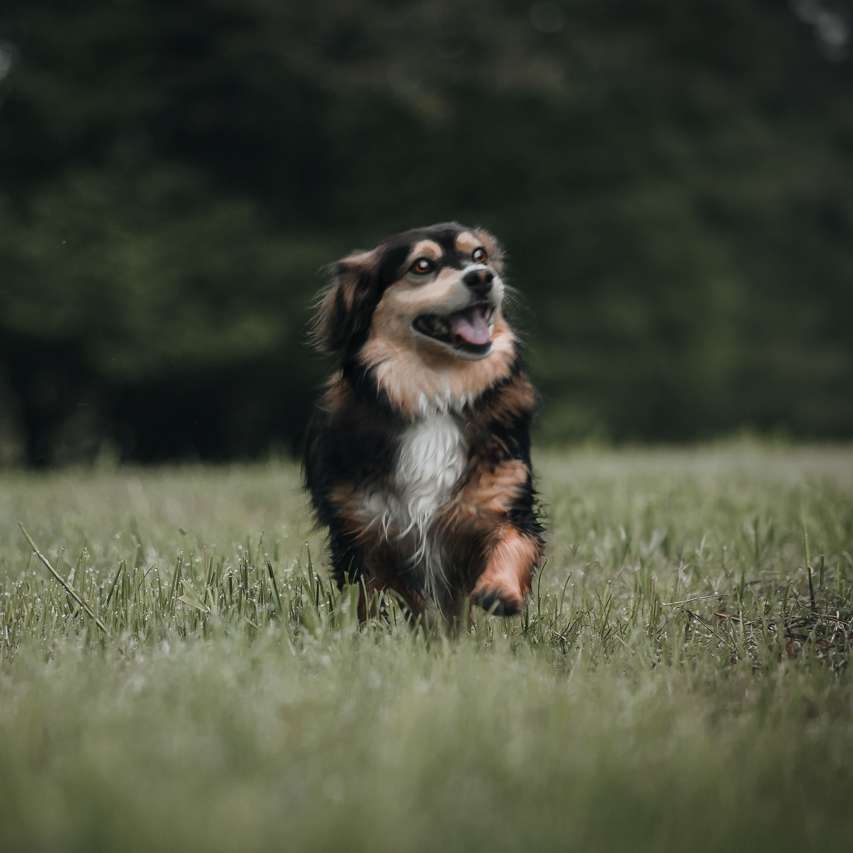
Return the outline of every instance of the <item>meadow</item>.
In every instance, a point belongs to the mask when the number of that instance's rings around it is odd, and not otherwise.
[[[853,448],[770,445],[746,441],[681,449],[547,451],[536,457],[549,533],[548,558],[523,616],[504,621],[478,611],[459,637],[407,623],[391,601],[383,617],[358,625],[354,589],[339,593],[328,583],[322,534],[313,530],[294,464],[284,461],[252,466],[66,470],[42,474],[0,472],[0,851],[518,850],[650,851],[789,850],[846,847],[853,833],[853,695],[849,665],[853,618]]]

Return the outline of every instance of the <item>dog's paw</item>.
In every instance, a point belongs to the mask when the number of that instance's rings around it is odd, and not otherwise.
[[[472,592],[471,598],[473,602],[491,614],[502,616],[514,616],[521,612],[524,603],[522,594],[490,586],[489,587],[477,588]]]

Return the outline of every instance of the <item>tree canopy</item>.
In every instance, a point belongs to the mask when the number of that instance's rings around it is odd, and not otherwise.
[[[296,447],[326,365],[307,349],[304,331],[311,295],[323,282],[322,266],[395,230],[450,218],[494,229],[509,249],[511,281],[520,292],[528,362],[546,401],[539,429],[547,439],[688,440],[746,427],[810,437],[849,436],[853,430],[853,118],[850,7],[820,0],[567,0],[563,3],[468,0],[294,4],[262,0],[94,0],[82,5],[63,0],[5,0],[0,29],[0,418],[21,459],[38,465],[114,450],[121,458],[148,461],[186,456],[219,459]]]

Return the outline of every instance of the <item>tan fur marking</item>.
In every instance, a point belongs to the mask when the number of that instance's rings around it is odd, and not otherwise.
[[[334,413],[343,409],[350,397],[348,384],[343,380],[341,371],[336,371],[329,379],[326,384],[324,392],[321,398],[320,407],[325,411],[329,413]]]
[[[503,252],[497,240],[488,232],[482,229],[478,229],[474,232],[464,231],[456,237],[455,246],[459,253],[465,255],[471,255],[476,248],[482,247],[486,250],[487,258],[486,263],[493,267],[499,274],[503,272]]]
[[[422,593],[408,586],[398,573],[398,557],[391,546],[384,538],[379,527],[368,523],[369,515],[362,510],[359,492],[351,485],[342,484],[333,488],[329,498],[338,508],[347,533],[361,543],[365,562],[362,568],[362,587],[359,594],[359,618],[364,621],[371,613],[368,603],[373,594],[389,589],[397,594],[414,614],[422,612],[425,605],[425,599]]]
[[[426,281],[413,281],[407,276],[387,288],[377,308],[380,320],[384,319],[388,327],[388,331],[401,338],[410,336],[409,324],[416,314],[430,311],[447,306],[463,308],[471,298],[468,289],[461,281],[459,271],[444,267],[434,278],[426,277]]]
[[[507,513],[512,502],[529,477],[527,467],[521,460],[511,460],[500,464],[496,468],[481,467],[475,470],[469,479],[456,496],[442,519],[442,524],[448,527],[453,527],[481,522],[491,525],[500,517]]]
[[[463,231],[457,236],[455,242],[455,249],[461,254],[469,255],[477,248],[483,245],[483,241],[472,233],[467,231]]]
[[[475,360],[462,357],[443,344],[413,331],[412,324],[418,316],[428,314],[448,315],[467,307],[471,301],[470,288],[463,282],[461,271],[445,267],[433,276],[426,276],[421,280],[407,274],[386,288],[373,314],[368,339],[358,355],[365,367],[373,370],[377,383],[392,404],[410,419],[430,413],[461,409],[509,373],[515,358],[515,337],[498,307],[491,324],[492,350],[487,357]],[[467,231],[460,234],[461,245],[475,247],[482,244],[499,252],[497,243],[487,232]],[[426,239],[418,242],[410,253],[409,262],[421,255],[441,256],[441,247],[433,240]],[[495,303],[499,307],[503,294],[503,284],[498,277],[495,286]]]
[[[370,250],[354,251],[340,260],[337,264],[348,267],[356,267],[363,268],[373,263],[376,258],[376,249]]]
[[[503,526],[496,534],[495,542],[485,569],[478,579],[472,591],[472,597],[476,598],[491,595],[497,595],[504,604],[518,611],[523,606],[524,598],[531,585],[533,569],[539,557],[539,548],[534,540],[511,527]]]
[[[367,550],[384,548],[386,544],[382,528],[375,514],[366,507],[364,501],[364,496],[353,484],[340,484],[332,488],[328,498],[338,509],[340,518],[344,523],[344,531],[356,541],[365,545]]]
[[[339,267],[344,268],[343,272],[338,275],[338,285],[344,305],[348,311],[353,307],[355,288],[358,273],[375,262],[375,251],[353,253],[339,261]]]
[[[515,337],[505,320],[499,315],[495,318],[492,351],[488,357],[477,361],[463,360],[409,336],[407,340],[395,340],[387,335],[381,302],[375,314],[370,336],[360,355],[364,364],[374,370],[378,386],[402,413],[412,419],[422,413],[422,402],[448,398],[459,399],[463,397],[474,399],[509,373],[515,357]]]
[[[508,387],[500,399],[501,409],[511,412],[514,415],[521,412],[532,411],[536,405],[536,394],[531,384],[524,379],[520,379]]]
[[[439,260],[443,254],[440,245],[431,240],[421,240],[412,248],[406,263],[410,263],[419,257],[424,256],[432,258],[434,260]]]
[[[523,376],[519,376],[502,388],[500,393],[483,412],[478,413],[480,417],[488,420],[493,418],[504,423],[509,423],[520,414],[532,412],[536,407],[536,394],[531,384]]]
[[[363,529],[363,522],[358,508],[355,488],[349,484],[341,484],[333,487],[329,495],[329,500],[337,507],[346,523],[347,532],[353,535],[359,534]]]
[[[503,272],[504,268],[504,253],[502,247],[494,236],[484,229],[476,229],[475,236],[480,242],[486,250],[488,257],[488,262],[499,274]]]
[[[480,513],[484,511],[499,513],[506,512],[513,499],[517,496],[517,492],[527,481],[528,474],[526,465],[520,460],[513,460],[499,465],[496,469],[483,471],[463,489],[463,497],[478,509]]]

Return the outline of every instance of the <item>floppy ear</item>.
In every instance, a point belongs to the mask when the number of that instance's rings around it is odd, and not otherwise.
[[[376,288],[375,277],[375,252],[353,253],[334,264],[331,283],[319,294],[311,324],[310,338],[315,348],[324,353],[333,353],[346,350],[359,337],[365,335],[368,329],[374,305],[372,297]]]

